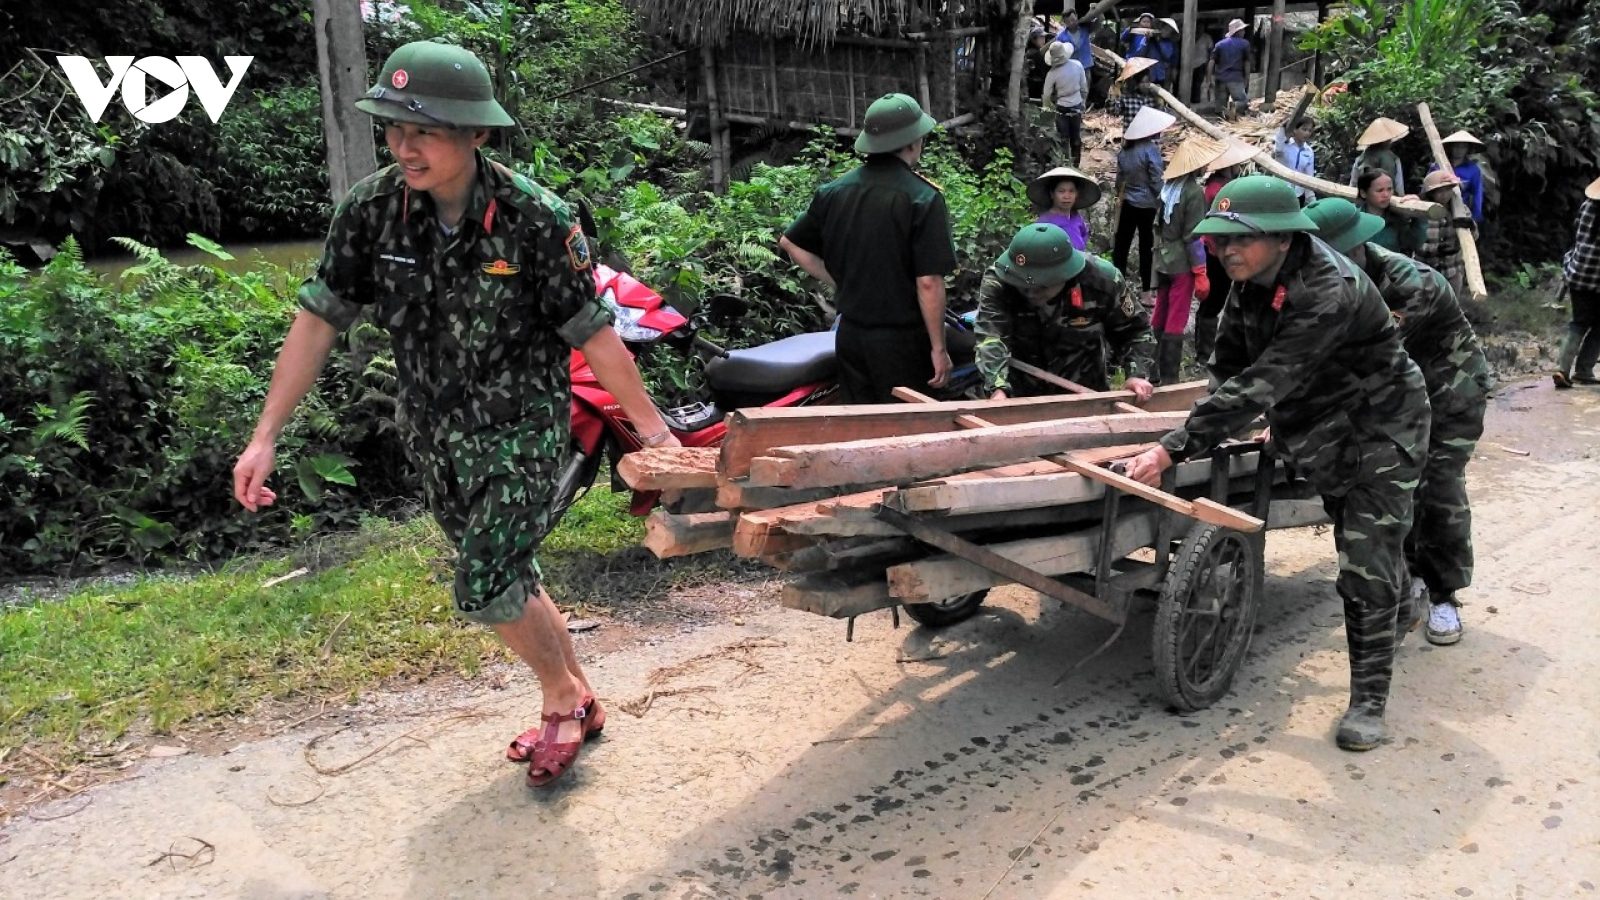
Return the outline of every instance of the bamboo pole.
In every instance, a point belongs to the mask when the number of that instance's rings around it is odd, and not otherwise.
[[[1268,43],[1269,64],[1264,74],[1264,107],[1269,109],[1275,106],[1277,94],[1281,88],[1284,63],[1284,52],[1283,39],[1285,27],[1286,0],[1274,0]]]
[[[703,44],[701,48],[702,71],[708,103],[708,123],[711,149],[712,187],[718,194],[726,189],[728,174],[724,161],[722,149],[726,139],[723,115],[718,93],[714,51],[710,44]]]
[[[928,70],[928,46],[926,42],[918,44],[914,64],[918,90],[918,96],[919,102],[925,112],[931,113],[932,109],[930,84]]]
[[[1356,188],[1296,172],[1273,158],[1270,153],[1264,153],[1253,160],[1256,165],[1276,177],[1310,189],[1320,195],[1342,197],[1354,202],[1359,200]],[[1163,88],[1153,85],[1149,88],[1174,113],[1202,132],[1216,140],[1249,142],[1232,134],[1219,124],[1211,121],[1196,113]],[[1445,217],[1448,213],[1441,205],[1418,199],[1407,200],[1396,197],[1391,207],[1405,214],[1437,220]],[[1121,57],[1096,45],[1093,49],[1094,55],[1107,59],[1120,68],[1126,63]]]
[[[1480,257],[1474,236],[1470,228],[1457,228],[1456,232],[1462,251],[1467,289],[1473,300],[1483,300],[1488,298],[1487,287],[1482,274]],[[1427,103],[1418,103],[1417,108],[1421,122],[1436,163],[1442,171],[1454,172]],[[1457,221],[1472,215],[1462,196],[1460,187],[1456,186],[1450,193],[1450,214]]]

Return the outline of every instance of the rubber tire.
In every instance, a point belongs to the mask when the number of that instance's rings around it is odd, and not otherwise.
[[[549,528],[553,531],[576,500],[593,484],[605,457],[604,444],[600,445],[592,455],[585,453],[581,447],[574,442],[566,462],[559,473],[551,499],[551,516]]]
[[[1196,523],[1178,549],[1159,598],[1152,630],[1153,662],[1160,694],[1175,709],[1187,712],[1207,708],[1229,692],[1233,678],[1247,653],[1257,617],[1264,580],[1263,534],[1251,535],[1209,524]],[[1199,591],[1208,591],[1222,556],[1232,556],[1242,567],[1218,617],[1223,627],[1222,645],[1207,676],[1195,683],[1188,674],[1190,661],[1196,658],[1195,651],[1215,647],[1218,635],[1198,646],[1188,647],[1184,627]]]
[[[907,604],[903,607],[908,616],[924,627],[935,629],[946,627],[967,620],[977,613],[989,593],[988,588],[939,602]]]

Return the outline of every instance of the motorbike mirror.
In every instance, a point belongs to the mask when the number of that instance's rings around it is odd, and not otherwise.
[[[720,325],[727,325],[745,316],[749,311],[750,307],[748,302],[737,296],[729,294],[716,294],[711,297],[708,303],[708,313],[712,320]]]

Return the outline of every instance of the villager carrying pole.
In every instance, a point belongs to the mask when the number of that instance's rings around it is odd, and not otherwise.
[[[1272,175],[1312,190],[1320,195],[1342,197],[1356,203],[1359,197],[1355,188],[1302,174],[1286,167],[1266,152],[1252,160],[1258,166]],[[1190,109],[1170,93],[1159,87],[1151,86],[1151,91],[1168,106],[1171,111],[1208,136],[1225,143],[1231,140],[1249,142],[1237,137],[1218,124],[1207,119]],[[1396,209],[1414,216],[1423,216],[1430,219],[1442,219],[1448,214],[1442,205],[1421,200],[1408,200],[1396,197],[1391,205]],[[1109,60],[1119,68],[1125,65],[1125,59],[1096,45],[1092,50],[1096,56]]]
[[[1457,228],[1456,232],[1461,248],[1468,292],[1474,300],[1484,300],[1489,296],[1482,273],[1479,253],[1472,230],[1468,228]],[[1419,103],[1417,107],[1421,123],[1437,165],[1441,171],[1454,172],[1427,103]],[[1450,194],[1450,215],[1457,221],[1470,216],[1471,212],[1464,202],[1460,188],[1456,186]]]

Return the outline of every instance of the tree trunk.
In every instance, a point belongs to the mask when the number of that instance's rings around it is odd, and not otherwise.
[[[354,0],[313,0],[324,131],[331,194],[335,203],[343,199],[353,185],[377,169],[372,120],[353,105],[369,89],[360,5]]]
[[[1180,68],[1178,84],[1178,95],[1186,100],[1194,96],[1192,91],[1194,69],[1201,61],[1190,58],[1188,54],[1194,46],[1197,30],[1198,8],[1198,0],[1184,0],[1183,20],[1181,24],[1179,63]]]
[[[1286,0],[1274,0],[1269,40],[1268,56],[1269,60],[1268,67],[1264,73],[1264,96],[1263,109],[1271,109],[1275,107],[1277,94],[1280,90],[1285,57],[1284,42]]]
[[[1035,0],[1019,0],[1013,38],[1011,68],[1008,81],[1007,100],[1007,108],[1013,116],[1020,116],[1024,101],[1024,79],[1029,41],[1028,37],[1032,24],[1031,20]]]

